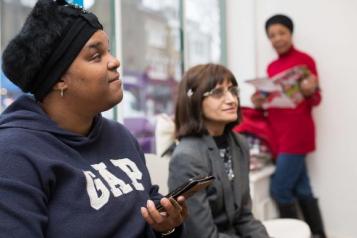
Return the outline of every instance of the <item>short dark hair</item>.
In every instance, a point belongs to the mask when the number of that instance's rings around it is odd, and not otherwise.
[[[271,25],[275,24],[279,24],[283,25],[287,28],[288,28],[291,34],[292,32],[293,34],[294,26],[293,22],[291,18],[285,15],[281,14],[277,14],[271,17],[266,21],[265,26],[266,33],[268,33],[268,30]]]
[[[184,75],[179,85],[178,97],[177,99],[175,115],[176,137],[179,139],[186,136],[201,136],[209,133],[208,132],[203,120],[202,102],[204,98],[203,94],[215,88],[217,84],[221,84],[226,80],[230,82],[235,86],[238,86],[236,79],[231,71],[222,65],[208,63],[210,64],[205,64],[197,65],[189,69]],[[240,110],[240,104],[238,100],[237,116],[238,115],[237,120],[226,125],[225,131],[229,131],[240,122],[241,117]]]

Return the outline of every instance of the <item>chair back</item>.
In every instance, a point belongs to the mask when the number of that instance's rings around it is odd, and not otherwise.
[[[145,153],[146,164],[149,171],[152,183],[153,184],[155,184],[159,185],[159,192],[165,196],[168,192],[168,185],[169,163],[169,158],[165,157],[161,157],[155,154],[153,154],[147,153],[146,155]]]

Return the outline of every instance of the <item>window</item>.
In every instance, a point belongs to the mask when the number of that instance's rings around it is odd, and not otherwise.
[[[0,46],[1,54],[8,43],[20,30],[27,16],[30,12],[32,8],[36,1],[32,1],[28,0],[27,1],[13,0],[0,0],[0,23],[1,37]],[[21,94],[21,90],[5,77],[0,67],[0,112],[4,110],[7,106],[11,104],[17,96]],[[1,64],[1,58],[0,61]]]
[[[224,56],[222,52],[221,23],[221,0],[191,0],[187,1],[177,0],[121,0],[121,17],[122,64],[124,88],[123,108],[122,115],[124,123],[138,140],[145,152],[155,152],[155,138],[154,134],[157,115],[163,113],[170,115],[174,114],[177,86],[182,76],[183,70],[183,64],[187,68],[199,63],[213,62],[217,63],[221,62]]]
[[[135,136],[138,140],[145,152],[150,152],[154,151],[154,137],[155,115],[165,112],[166,113],[173,114],[173,105],[175,92],[179,78],[181,75],[181,64],[180,37],[179,1],[170,0],[121,0],[122,30],[122,59],[124,90],[124,98],[122,103],[124,106],[123,113],[124,123]]]
[[[223,56],[222,35],[223,31],[221,21],[221,1],[217,0],[192,0],[190,1],[185,1],[185,35],[186,43],[185,48],[187,57],[186,58],[187,62],[185,62],[186,68],[199,64],[211,62],[216,63],[222,63],[221,59]]]

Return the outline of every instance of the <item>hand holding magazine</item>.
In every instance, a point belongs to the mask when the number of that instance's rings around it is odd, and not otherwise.
[[[300,85],[301,81],[307,78],[311,75],[310,71],[304,66],[297,66],[281,72],[272,78],[259,78],[251,80],[247,80],[246,82],[253,85],[257,91],[267,98],[263,104],[263,108],[270,108],[274,107],[279,108],[294,108],[305,99],[300,89]]]

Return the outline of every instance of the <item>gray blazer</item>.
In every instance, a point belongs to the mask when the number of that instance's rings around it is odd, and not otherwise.
[[[214,175],[216,178],[212,186],[203,191],[197,193],[187,200],[189,215],[185,222],[186,238],[269,238],[264,227],[259,221],[255,220],[251,212],[251,201],[249,187],[249,156],[248,147],[241,135],[233,132],[229,134],[228,142],[231,147],[233,160],[233,168],[235,176],[232,187],[224,168],[224,163],[222,159],[219,155],[219,150],[211,136],[195,137],[189,137],[183,138],[177,146],[172,156],[169,167],[169,179],[168,183],[170,190],[182,184],[190,178],[197,176],[201,176]]]

